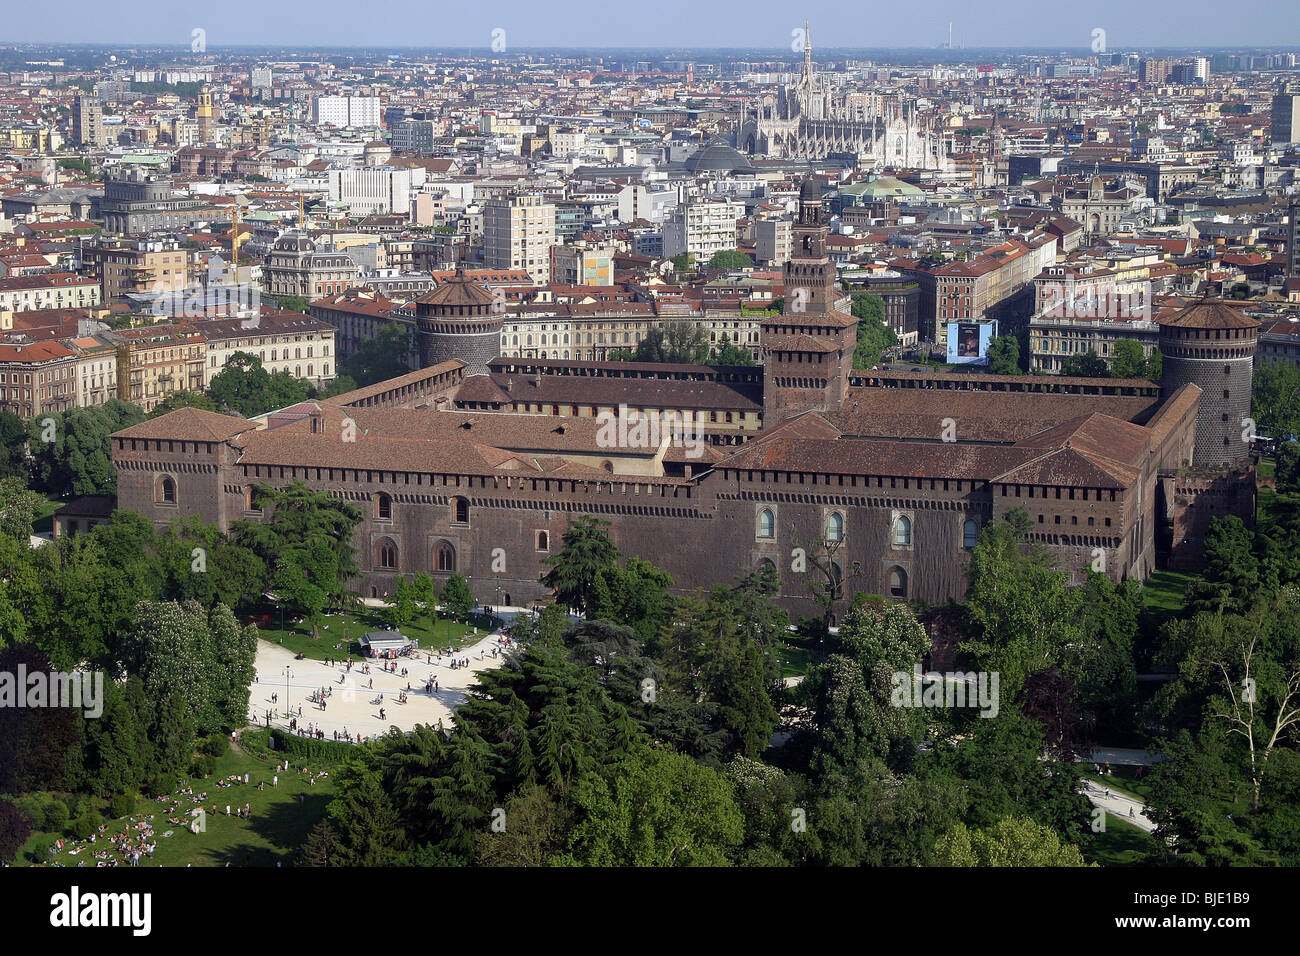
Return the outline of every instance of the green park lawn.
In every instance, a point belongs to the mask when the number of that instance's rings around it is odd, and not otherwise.
[[[798,676],[804,676],[815,659],[816,639],[804,635],[791,632],[786,634],[783,639],[783,645],[779,648],[780,662],[780,676],[784,678]]]
[[[33,522],[33,534],[47,533],[53,531],[53,514],[63,507],[64,502],[53,500],[46,500],[40,509],[36,512]]]
[[[1198,576],[1192,573],[1168,570],[1156,570],[1148,578],[1143,589],[1143,598],[1146,609],[1154,615],[1163,618],[1181,611],[1184,606],[1184,597],[1187,584]]]
[[[313,659],[339,658],[346,656],[358,659],[362,656],[356,644],[357,639],[367,631],[384,630],[386,626],[381,609],[365,608],[357,614],[322,616],[318,638],[313,638],[310,627],[304,622],[295,625],[287,620],[282,630],[277,612],[272,612],[270,621],[254,620],[259,627],[261,638]],[[475,625],[443,618],[430,622],[426,616],[401,627],[402,633],[416,641],[422,650],[458,649],[482,637],[489,622],[477,619],[478,632],[477,639],[474,632]],[[341,643],[345,646],[341,649],[335,646]]]
[[[1105,831],[1096,833],[1089,833],[1079,848],[1087,862],[1094,862],[1102,866],[1143,866],[1150,854],[1159,854],[1160,844],[1154,837],[1119,816],[1105,813]]]
[[[137,803],[136,818],[152,813],[157,850],[152,858],[143,857],[140,866],[232,866],[288,866],[296,863],[296,853],[336,792],[331,778],[320,779],[312,786],[308,774],[298,772],[304,766],[316,772],[334,766],[321,759],[290,757],[292,769],[279,774],[279,787],[270,785],[279,757],[233,750],[217,760],[214,776],[181,785],[192,786],[196,794],[207,791],[206,831],[196,835],[168,823],[168,804],[142,797]],[[58,834],[33,834],[17,856],[21,864],[45,858]],[[88,849],[77,856],[61,854],[53,858],[72,868],[84,859],[90,867],[96,862]],[[250,775],[250,784],[221,789],[215,783],[232,774]],[[124,818],[109,822],[109,834],[121,834],[129,826]],[[187,795],[172,816],[183,817],[194,805]],[[245,820],[234,814],[245,803],[250,804],[250,819]],[[263,791],[256,789],[259,780],[267,784]],[[231,816],[224,815],[227,802],[231,807]],[[220,805],[217,814],[210,812],[214,804]]]

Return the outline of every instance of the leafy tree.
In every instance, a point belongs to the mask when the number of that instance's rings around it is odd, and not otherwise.
[[[227,362],[221,372],[214,376],[209,386],[209,392],[213,400],[243,416],[249,418],[306,400],[311,392],[311,385],[304,380],[294,378],[285,371],[269,373],[263,367],[260,357],[237,351]]]
[[[319,391],[318,397],[324,399],[331,398],[358,389],[358,384],[350,375],[340,375]]]
[[[1255,369],[1252,388],[1252,415],[1261,433],[1280,439],[1286,439],[1300,435],[1300,368],[1290,362],[1273,362],[1261,361]]]
[[[708,264],[708,269],[723,270],[733,270],[749,268],[754,264],[751,257],[737,249],[720,250],[711,257]]]
[[[1020,347],[1018,337],[1014,334],[1007,334],[996,337],[990,341],[987,352],[988,365],[987,370],[991,374],[1014,375],[1023,374],[1020,365]]]
[[[442,606],[450,612],[453,617],[459,620],[466,620],[477,603],[464,576],[459,573],[454,573],[448,579],[443,588],[441,599]]]
[[[724,331],[712,358],[712,364],[720,366],[751,366],[756,365],[749,349],[731,341],[728,333]]]
[[[1134,339],[1126,338],[1119,338],[1114,345],[1110,373],[1112,377],[1121,379],[1128,378],[1143,378],[1147,370],[1147,360],[1142,345]]]
[[[1064,376],[1100,378],[1109,376],[1109,369],[1105,361],[1098,356],[1094,349],[1089,349],[1084,355],[1072,355],[1064,360],[1060,374]]]
[[[282,295],[270,297],[277,307],[283,310],[305,313],[310,312],[310,302],[306,297],[295,295]]]
[[[367,752],[346,760],[336,773],[338,796],[328,805],[326,821],[337,834],[337,840],[331,844],[333,865],[350,867],[361,866],[371,867],[394,864],[407,842],[399,818],[398,812],[383,785],[377,757]]]
[[[1054,830],[1022,817],[1007,817],[989,827],[972,832],[960,823],[937,841],[933,864],[941,866],[1018,867],[1080,867],[1087,866],[1077,846],[1063,842]]]
[[[671,610],[671,602],[668,592],[675,585],[672,579],[665,571],[642,559],[632,557],[627,560],[625,569],[614,565],[603,567],[597,570],[589,616],[593,618],[603,618],[634,629],[641,641],[650,640],[665,621]]]
[[[670,258],[675,272],[680,273],[689,271],[695,264],[694,254],[688,252],[684,252]]]
[[[562,551],[541,561],[550,568],[539,580],[554,591],[556,603],[585,614],[595,602],[597,582],[600,572],[615,565],[619,557],[618,550],[609,537],[607,529],[610,523],[606,520],[583,515],[577,517],[564,532]]]
[[[634,350],[619,352],[614,356],[617,360],[676,364],[708,364],[710,357],[710,346],[702,326],[691,322],[678,320],[664,323],[647,331]]]
[[[116,470],[112,462],[109,435],[145,420],[139,408],[112,398],[105,405],[89,408],[74,408],[60,414],[44,415],[29,422],[29,438],[36,489],[52,496],[116,494]]]
[[[253,661],[256,650],[256,629],[251,625],[240,629],[229,609],[219,605],[210,612],[196,602],[142,602],[137,611],[136,620],[124,636],[121,652],[126,671],[140,676],[151,699],[163,700],[175,693],[185,703],[185,714],[193,721],[197,734],[204,735],[238,726],[246,720]]]
[[[1072,649],[1083,646],[1081,623],[1075,611],[1081,595],[1070,587],[1067,573],[1052,569],[1052,556],[1042,547],[1027,544],[1028,516],[1022,509],[1013,509],[1005,519],[986,524],[973,551],[967,575],[968,638],[960,647],[972,655],[979,670],[999,673],[1001,694],[1014,700],[1030,675],[1055,663],[1064,664]]]
[[[551,858],[563,852],[570,824],[571,810],[543,787],[532,785],[514,794],[504,804],[506,828],[499,832],[485,832],[477,838],[477,861],[480,865],[500,867],[536,867],[546,865]]]
[[[14,861],[18,852],[30,836],[31,826],[24,814],[10,801],[0,799],[0,862],[7,863]]]
[[[1232,818],[1227,806],[1236,800],[1236,777],[1225,739],[1217,733],[1203,733],[1197,736],[1182,728],[1173,738],[1162,741],[1158,749],[1164,759],[1150,768],[1146,779],[1150,792],[1146,813],[1156,825],[1154,836],[1163,843],[1171,838],[1177,841],[1179,859],[1193,866],[1257,865],[1275,862],[1239,821]]]
[[[27,426],[19,416],[7,410],[0,410],[0,478],[16,477],[26,479],[28,473],[26,453],[29,436]]]
[[[221,603],[233,607],[250,596],[260,595],[266,574],[265,563],[250,549],[230,542],[215,526],[206,524],[197,516],[174,519],[164,531],[156,536],[154,547],[162,574],[161,597],[172,600],[195,600],[206,606]]]
[[[392,322],[384,325],[372,336],[365,337],[344,361],[342,371],[360,387],[369,385],[405,374],[410,371],[411,331],[405,323]]]
[[[33,532],[33,526],[36,516],[46,503],[44,497],[28,489],[25,480],[17,477],[0,478],[0,534],[8,535],[25,543]]]
[[[1252,808],[1258,809],[1274,749],[1287,743],[1300,725],[1300,648],[1293,636],[1300,631],[1300,598],[1292,588],[1258,601],[1245,615],[1225,614],[1222,610],[1200,613],[1190,620],[1171,625],[1171,648],[1179,657],[1179,679],[1161,692],[1167,710],[1180,696],[1204,701],[1205,729],[1223,733],[1244,751],[1245,770],[1251,786]]]
[[[395,584],[394,592],[384,613],[387,623],[392,627],[399,630],[413,620],[416,610],[416,602],[412,584],[406,578],[398,577]]]
[[[579,818],[571,833],[569,852],[564,862],[596,866],[726,866],[744,838],[743,819],[727,780],[716,771],[698,764],[688,757],[665,750],[641,750],[618,767],[611,780],[591,773],[580,781],[573,795]]]
[[[207,411],[220,412],[222,407],[211,397],[201,392],[181,391],[170,395],[161,401],[147,417],[152,419],[181,408],[196,408]]]
[[[1300,493],[1300,442],[1288,441],[1280,444],[1277,449],[1275,460],[1275,474],[1278,492]]]
[[[897,335],[884,321],[884,304],[880,296],[869,292],[853,293],[851,311],[853,316],[859,319],[853,365],[855,369],[868,369],[880,364],[885,349],[897,344]]]
[[[346,583],[359,573],[351,534],[364,516],[358,505],[334,499],[329,493],[310,489],[301,479],[281,488],[259,485],[254,492],[254,506],[271,510],[270,520],[263,522],[236,521],[232,525],[233,542],[252,551],[263,561],[269,572],[269,586],[296,610],[313,620],[326,605],[344,602]]]

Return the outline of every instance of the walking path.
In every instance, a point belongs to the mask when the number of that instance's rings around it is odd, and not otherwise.
[[[459,651],[444,652],[440,660],[438,653],[425,651],[395,660],[397,673],[383,671],[383,660],[369,660],[370,674],[364,673],[364,663],[355,661],[349,673],[344,662],[330,664],[314,659],[296,660],[293,652],[278,644],[259,639],[255,663],[256,678],[250,693],[250,722],[265,727],[267,710],[272,711],[271,725],[287,730],[290,724],[286,709],[291,708],[300,728],[324,729],[324,740],[334,740],[333,733],[346,731],[354,742],[358,733],[364,740],[387,733],[391,726],[409,732],[418,724],[451,726],[454,710],[467,698],[467,689],[476,682],[479,673],[504,661],[502,634],[498,631]],[[495,612],[507,622],[519,613],[529,613],[528,608],[503,608]],[[307,698],[325,687],[325,711]],[[425,692],[426,681],[432,677],[438,681],[438,690],[432,694]],[[451,668],[455,658],[470,660],[468,666]],[[406,704],[398,703],[398,696],[410,685]]]

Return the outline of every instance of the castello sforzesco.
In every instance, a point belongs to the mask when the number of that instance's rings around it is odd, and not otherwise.
[[[113,434],[119,508],[137,510],[159,525],[189,514],[220,526],[264,517],[253,508],[252,488],[298,481],[364,507],[365,519],[356,531],[363,595],[384,597],[397,577],[424,570],[441,579],[460,571],[482,603],[526,604],[551,597],[538,580],[569,524],[581,514],[607,519],[618,548],[667,569],[681,591],[729,582],[769,561],[779,571],[782,603],[793,613],[814,613],[813,589],[839,579],[845,589],[934,604],[962,598],[970,550],[984,525],[1019,507],[1029,514],[1033,539],[1053,550],[1066,571],[1102,568],[1114,579],[1145,579],[1156,566],[1195,567],[1209,521],[1224,514],[1254,515],[1254,478],[1242,425],[1248,414],[1257,322],[1218,300],[1203,299],[1160,321],[1162,381],[852,369],[857,320],[846,311],[827,250],[827,212],[811,179],[802,189],[785,278],[784,312],[761,323],[761,369],[499,357],[501,321],[491,294],[461,273],[415,301],[421,370],[326,400],[303,403],[251,420],[186,408]],[[791,557],[797,548],[813,557],[806,572]]]

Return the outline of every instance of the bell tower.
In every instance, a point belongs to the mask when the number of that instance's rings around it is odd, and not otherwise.
[[[827,253],[827,233],[821,189],[811,176],[802,184],[797,218],[794,224],[792,253],[784,268],[784,314],[763,320],[760,345],[764,362],[764,424],[769,427],[809,410],[826,411],[838,410],[847,393],[856,341],[857,318],[836,310],[837,272]]]

